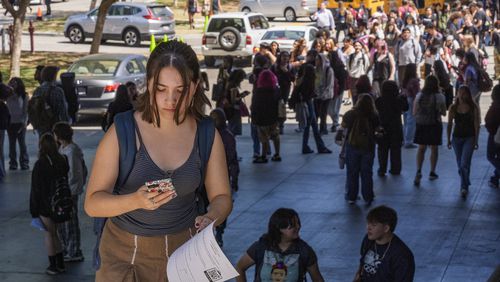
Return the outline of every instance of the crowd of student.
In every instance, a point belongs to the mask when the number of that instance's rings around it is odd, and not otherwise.
[[[106,133],[97,151],[86,195],[85,208],[89,216],[110,218],[101,229],[102,239],[98,253],[102,256],[96,281],[106,281],[134,277],[155,277],[165,279],[164,269],[170,254],[194,233],[216,221],[218,242],[222,246],[225,221],[232,208],[230,191],[237,192],[239,168],[235,136],[242,134],[242,116],[250,116],[254,163],[282,160],[280,145],[288,106],[295,111],[299,126],[294,130],[303,134],[301,153],[314,153],[307,143],[312,129],[318,154],[332,154],[322,139],[331,131],[337,133],[335,138],[342,147],[338,162],[346,166],[346,200],[352,205],[357,201],[360,183],[362,196],[369,206],[373,200],[373,166],[376,150],[378,157],[378,176],[398,175],[402,172],[401,149],[418,147],[414,185],[420,185],[426,148],[431,150],[429,180],[437,179],[438,146],[442,144],[442,117],[448,113],[447,146],[455,151],[461,182],[459,191],[466,198],[471,183],[469,178],[473,151],[478,147],[480,117],[478,104],[485,85],[483,62],[487,55],[483,50],[489,34],[494,44],[495,56],[499,54],[498,20],[492,32],[485,28],[489,16],[480,3],[471,2],[466,8],[445,4],[443,9],[429,9],[421,17],[408,1],[403,6],[387,15],[380,11],[366,18],[365,12],[340,5],[333,23],[321,30],[309,51],[304,40],[298,40],[290,52],[280,51],[278,43],[262,44],[249,79],[254,88],[250,92],[240,90],[246,76],[244,71],[233,67],[232,57],[226,57],[220,69],[212,97],[217,107],[210,115],[215,121],[216,133],[210,139],[203,117],[204,107],[210,104],[203,94],[209,88],[206,76],[201,73],[194,51],[188,45],[175,41],[160,44],[151,55],[147,68],[147,79],[157,84],[140,96],[132,84],[118,87],[116,99],[109,107],[102,124]],[[33,97],[42,97],[53,113],[50,123],[34,127],[40,136],[38,159],[33,168],[30,213],[43,223],[49,260],[48,275],[65,271],[64,261],[82,261],[77,213],[78,199],[87,178],[81,149],[73,142],[71,124],[77,116],[66,90],[55,85],[57,67],[39,69],[41,85],[34,92]],[[245,271],[252,265],[256,266],[255,281],[303,280],[308,272],[313,281],[323,281],[315,251],[298,236],[301,225],[298,213],[286,208],[277,210],[270,218],[267,233],[250,247],[237,264],[240,281],[245,281]],[[398,217],[393,209],[381,205],[367,214],[367,235],[362,243],[356,281],[412,281],[415,269],[412,252],[394,233]],[[35,126],[37,118],[28,117],[29,104],[22,80],[14,78],[7,84],[1,84],[0,135],[3,144],[4,131],[9,131],[10,151],[10,169],[30,169],[24,140],[28,118]],[[500,176],[500,147],[495,137],[500,125],[500,85],[492,90],[492,103],[485,120],[488,132],[487,157],[496,169],[489,184],[498,189]],[[72,209],[71,218],[60,224],[53,219],[53,179],[65,179],[71,191]],[[126,118],[139,142],[132,163],[122,157],[120,127]],[[147,188],[144,182],[169,178],[177,189],[167,192]],[[340,107],[352,103],[353,107],[340,118]],[[243,98],[252,93],[251,108],[247,108]],[[208,144],[212,153],[209,159],[202,158]],[[198,208],[202,197],[211,209]],[[122,183],[124,163],[130,169]],[[342,31],[345,35],[341,46],[336,41]],[[16,141],[20,146],[19,164],[16,153]],[[159,218],[169,218],[168,222],[158,223]],[[328,116],[333,126],[327,127]],[[420,77],[425,79],[420,88]],[[120,126],[112,123],[121,120]]]

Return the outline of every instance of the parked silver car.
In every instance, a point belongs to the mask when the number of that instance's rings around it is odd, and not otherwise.
[[[79,113],[102,113],[115,98],[116,90],[120,84],[125,84],[128,82],[134,82],[140,94],[146,90],[146,70],[147,58],[142,55],[132,54],[97,54],[84,57],[73,63],[69,68],[67,72],[74,72],[77,91],[80,102],[80,109]]]
[[[142,40],[149,40],[152,34],[155,38],[160,39],[167,35],[170,39],[175,37],[175,25],[174,14],[169,8],[164,5],[152,3],[148,4],[125,2],[120,2],[114,4],[109,8],[103,30],[103,35],[102,40],[123,40],[127,46],[139,46]],[[94,34],[98,10],[97,8],[87,13],[72,15],[66,20],[64,28],[64,34],[74,43],[81,43],[85,41],[85,38],[92,38]]]
[[[317,10],[318,4],[318,0],[240,0],[239,10],[243,12],[256,12],[261,13],[265,16],[270,20],[272,20],[277,17],[284,17],[286,21],[290,22],[295,21],[299,17],[311,17]]]
[[[305,39],[306,45],[309,51],[311,49],[313,41],[316,39],[316,35],[318,31],[317,27],[309,26],[282,26],[280,27],[273,27],[268,29],[259,42],[259,45],[264,42],[270,44],[273,42],[277,42],[279,45],[280,51],[286,51],[290,52],[293,48],[293,43],[297,40],[303,38]]]

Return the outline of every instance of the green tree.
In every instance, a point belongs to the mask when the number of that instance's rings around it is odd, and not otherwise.
[[[11,54],[10,77],[20,77],[20,61],[21,57],[22,37],[22,32],[26,14],[26,10],[29,5],[30,0],[18,0],[18,7],[17,11],[11,4],[9,0],[1,0],[3,7],[12,15],[13,19],[13,33],[11,37],[13,41],[11,43],[12,49],[10,50]]]

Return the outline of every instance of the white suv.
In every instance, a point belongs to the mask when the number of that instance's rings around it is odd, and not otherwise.
[[[251,62],[255,47],[263,35],[269,27],[267,19],[260,13],[252,13],[234,12],[215,15],[210,18],[207,28],[202,38],[202,44],[201,49],[205,59],[205,64],[209,67],[214,66],[217,57],[223,57],[228,55],[232,56],[245,58],[249,62]]]

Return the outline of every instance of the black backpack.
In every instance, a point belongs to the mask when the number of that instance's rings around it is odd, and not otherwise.
[[[73,210],[73,202],[70,188],[67,176],[62,176],[53,180],[52,185],[52,194],[50,202],[51,206],[51,218],[54,222],[59,223],[66,222],[71,218]],[[50,163],[52,164],[51,158],[48,158]]]
[[[479,68],[478,70],[477,68],[478,86],[479,91],[484,92],[490,92],[493,86],[493,82],[491,78],[490,78],[488,74],[483,68]]]
[[[49,99],[52,88],[51,86],[48,92],[38,96],[34,96],[29,100],[28,105],[28,115],[30,122],[33,126],[34,129],[51,129],[52,125],[57,122],[55,114],[52,108],[46,99]]]

